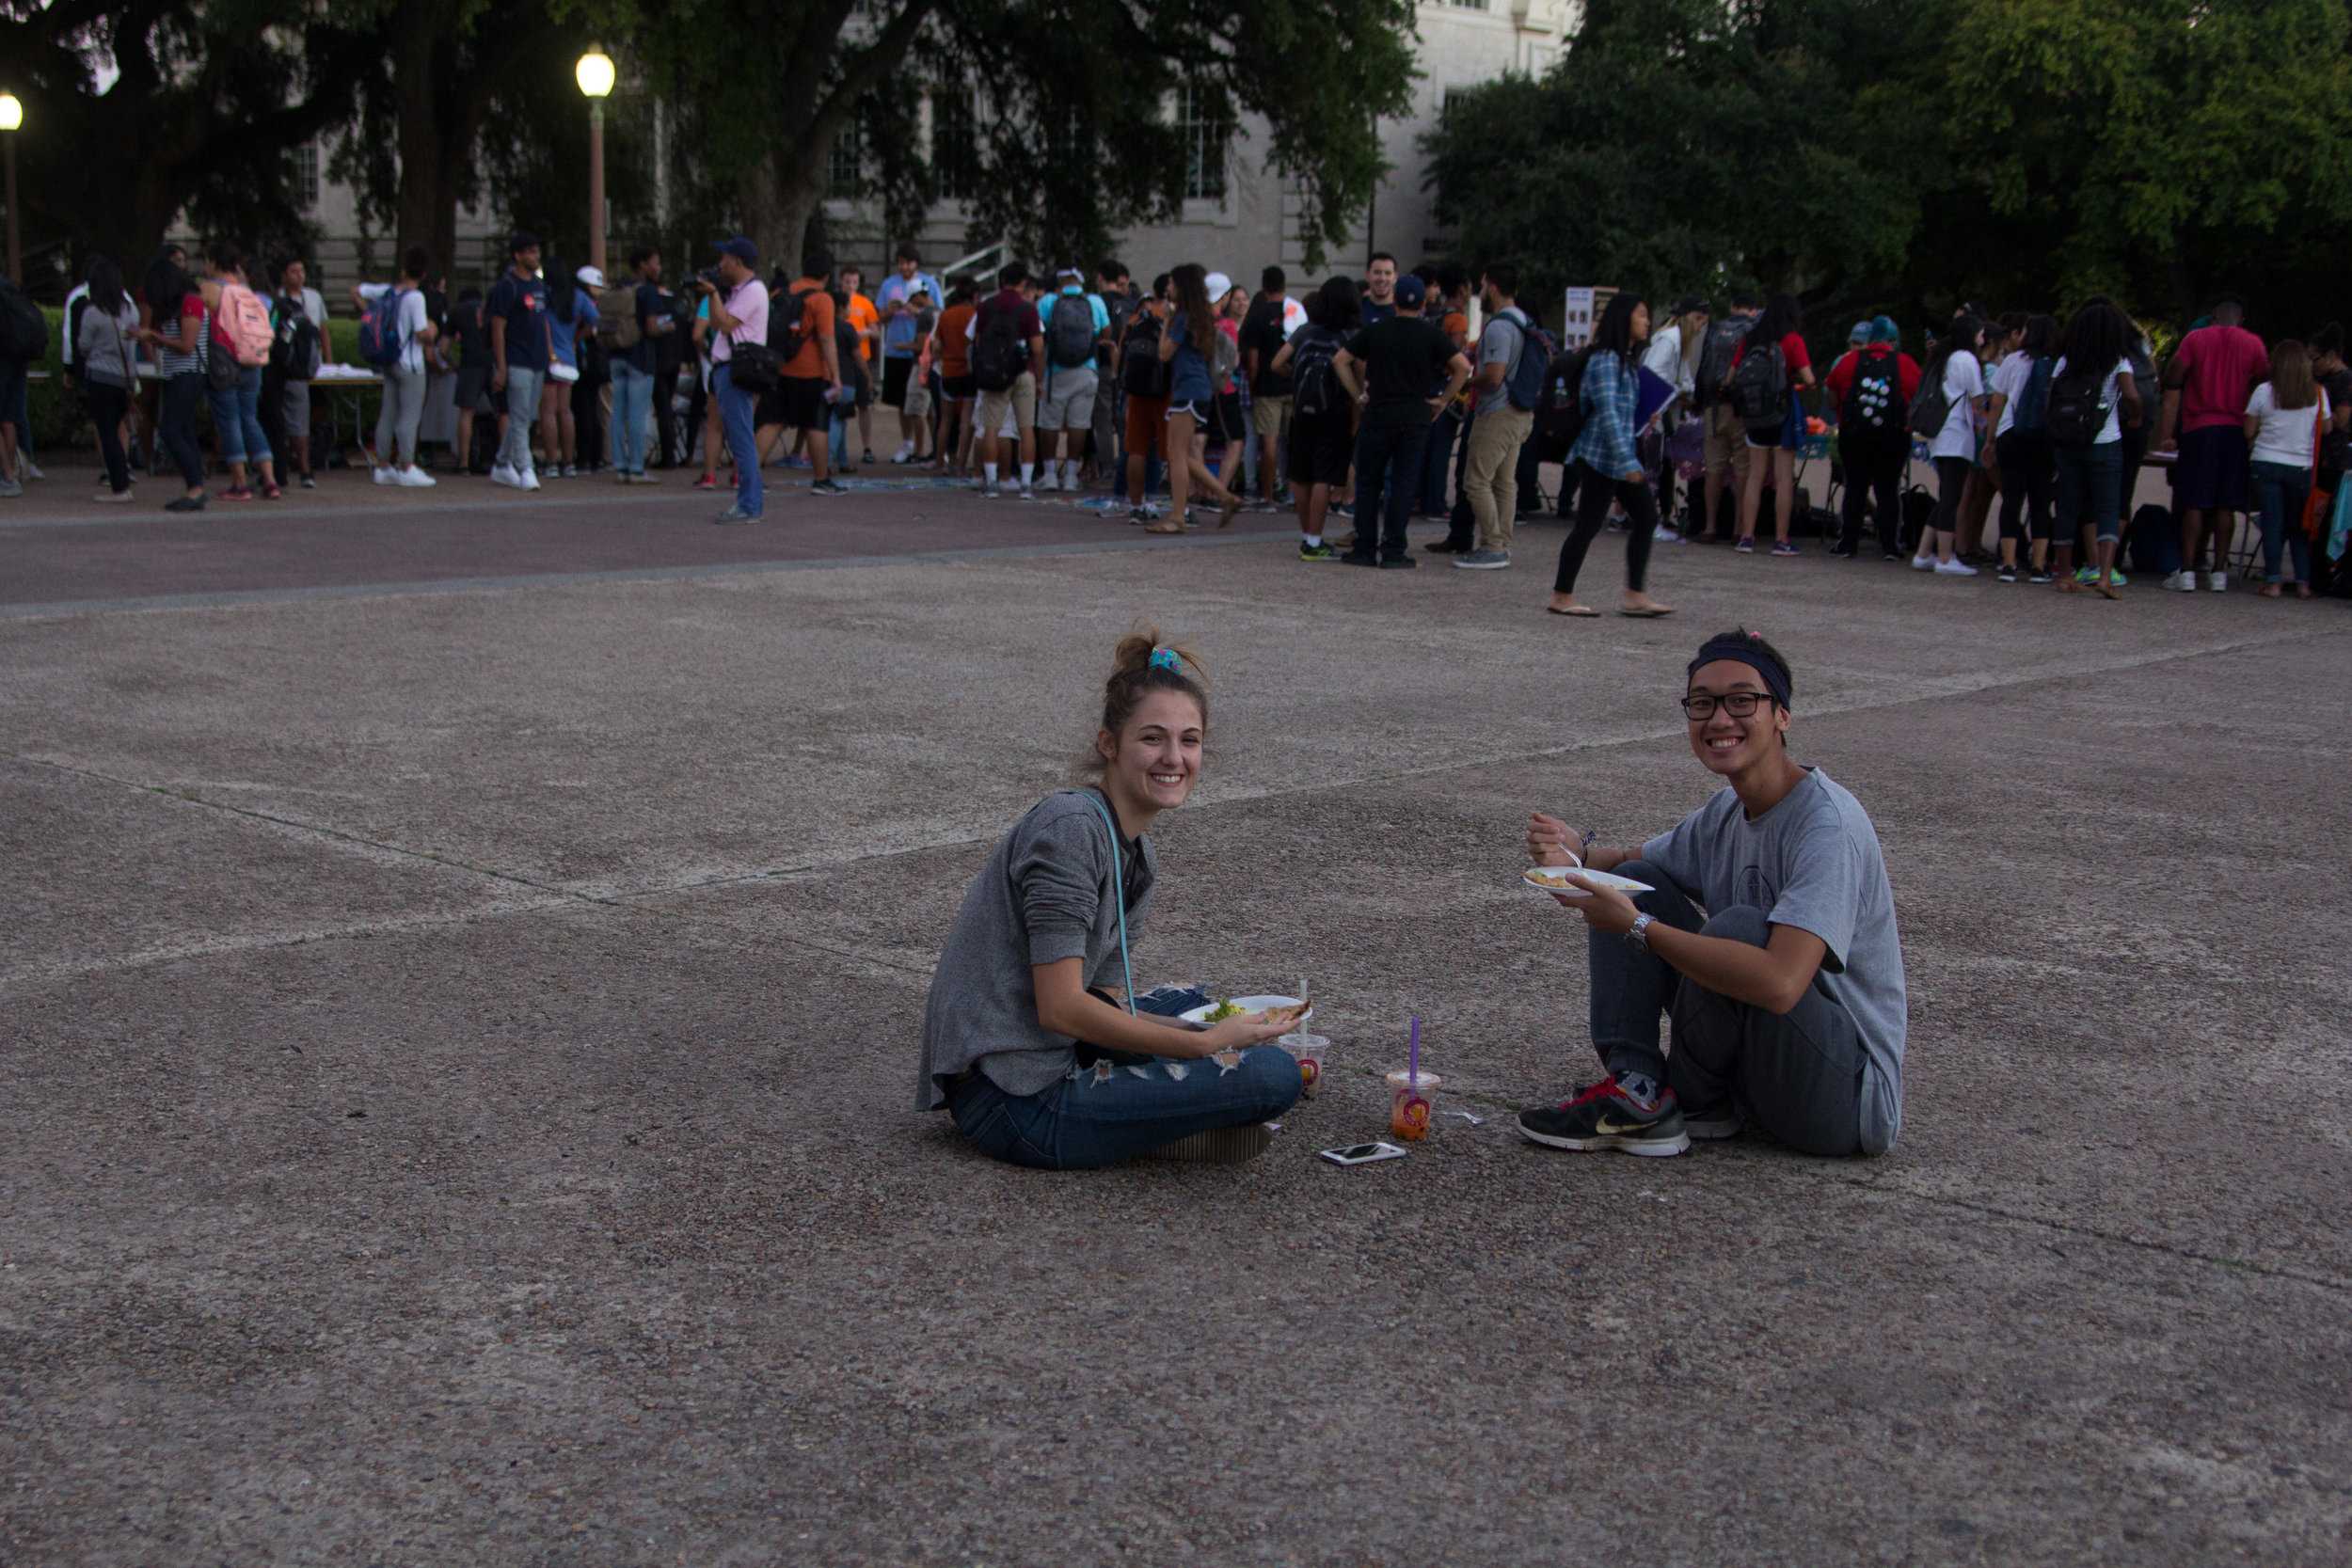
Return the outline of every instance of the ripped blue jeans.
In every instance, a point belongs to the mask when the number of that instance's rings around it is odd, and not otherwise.
[[[1119,1163],[1194,1133],[1279,1117],[1295,1103],[1302,1087],[1296,1060],[1278,1045],[1267,1044],[1241,1053],[1236,1066],[1226,1067],[1214,1058],[1189,1059],[1142,1056],[1081,1045],[1081,1065],[1061,1081],[1035,1096],[1009,1096],[979,1071],[949,1090],[950,1111],[960,1131],[991,1156],[1033,1169],[1090,1169]],[[1171,1017],[1210,999],[1205,991],[1163,989],[1136,998],[1137,1011]]]

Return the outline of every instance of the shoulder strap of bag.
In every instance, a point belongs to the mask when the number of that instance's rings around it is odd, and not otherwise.
[[[1127,1009],[1132,1017],[1136,1013],[1135,1002],[1124,911],[1124,889],[1122,859],[1118,829],[1105,803],[1098,794],[1090,790],[1083,792],[1103,821],[1108,833],[1114,868],[1113,894],[1117,912]]]

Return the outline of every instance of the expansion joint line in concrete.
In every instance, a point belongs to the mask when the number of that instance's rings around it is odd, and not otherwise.
[[[709,929],[732,930],[723,920],[700,914],[685,905],[647,909],[641,902],[648,894],[611,897],[543,881],[520,874],[210,799],[190,791],[122,778],[96,769],[14,752],[2,753],[8,760],[163,799],[384,856],[418,862],[524,889],[539,896],[532,903],[501,910],[462,912],[428,919],[373,923],[240,943],[205,945],[135,955],[116,962],[79,968],[132,968],[226,951],[251,951],[332,941],[359,940],[393,931],[535,913],[568,907],[596,908],[689,921]],[[908,974],[923,973],[913,966],[783,932],[762,939]]]

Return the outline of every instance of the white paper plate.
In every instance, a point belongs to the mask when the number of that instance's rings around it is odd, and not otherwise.
[[[1537,879],[1573,870],[1599,886],[1629,895],[1655,890],[1649,885],[1609,872],[1575,867],[1532,867],[1522,873],[1522,884],[1542,895],[1578,898],[1591,896],[1588,892],[1572,884],[1552,887]]]
[[[1273,1008],[1295,1006],[1300,999],[1292,996],[1266,994],[1232,997],[1227,1000],[1245,1012],[1259,1012]],[[1213,1001],[1179,1015],[1182,1021],[1197,1024],[1206,1023],[1209,1013],[1221,1004]],[[1302,1022],[1313,1019],[1314,1010],[1311,1007],[1297,1022]]]

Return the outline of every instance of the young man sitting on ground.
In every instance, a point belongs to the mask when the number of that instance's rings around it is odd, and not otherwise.
[[[1557,896],[1588,926],[1591,1036],[1609,1075],[1562,1104],[1522,1112],[1518,1124],[1529,1140],[1558,1148],[1673,1156],[1699,1140],[1734,1137],[1746,1121],[1804,1154],[1885,1153],[1899,1133],[1907,999],[1893,900],[1874,827],[1855,798],[1818,768],[1795,764],[1786,749],[1793,682],[1787,662],[1766,641],[1743,629],[1711,637],[1689,665],[1683,706],[1692,752],[1729,786],[1639,850],[1603,847],[1545,814],[1534,814],[1526,841],[1537,864],[1613,872],[1655,888],[1629,897],[1570,873],[1588,894]],[[1672,1054],[1660,1050],[1660,1015],[1672,1010]]]

